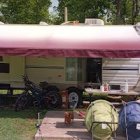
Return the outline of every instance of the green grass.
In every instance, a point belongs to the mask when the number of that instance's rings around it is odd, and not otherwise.
[[[37,122],[37,113],[34,109],[30,109],[18,112],[13,111],[15,110],[9,109],[0,109],[0,140],[33,140],[36,132],[37,130],[35,126],[35,125]],[[46,112],[46,111],[47,110],[45,110],[40,113],[42,119]]]
[[[16,95],[16,94],[20,94],[25,90],[16,89],[18,90],[14,89],[16,90],[13,90],[13,94]],[[0,89],[0,94],[6,94],[10,91],[7,90],[4,90]]]
[[[94,92],[96,93],[93,93],[91,97],[92,99],[92,101],[99,99],[102,99],[107,100],[108,98],[107,99],[108,95],[108,94],[98,92]],[[88,93],[87,92],[83,92],[83,98],[88,99],[88,101],[90,97]]]

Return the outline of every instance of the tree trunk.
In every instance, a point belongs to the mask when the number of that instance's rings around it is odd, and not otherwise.
[[[116,24],[120,24],[120,22],[121,16],[120,18],[121,14],[121,0],[116,0],[116,11],[117,9],[116,14]]]
[[[136,19],[139,13],[139,2],[138,1],[140,0],[133,0],[132,9],[132,19],[131,24],[134,25],[136,21]]]

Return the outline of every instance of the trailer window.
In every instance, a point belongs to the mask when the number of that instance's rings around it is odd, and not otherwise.
[[[77,79],[77,59],[75,58],[67,58],[66,61],[66,81],[76,81]]]
[[[82,58],[80,58],[76,61],[78,62],[77,66],[78,64],[77,69],[77,79],[78,81],[82,81],[83,79],[83,73],[82,72],[83,68],[83,64],[82,61],[83,63]]]
[[[100,58],[87,58],[87,63],[86,67],[87,75],[87,82],[98,83],[100,83],[101,85],[102,81],[102,59]]]
[[[0,63],[0,73],[9,73],[10,69],[10,67],[8,63]]]

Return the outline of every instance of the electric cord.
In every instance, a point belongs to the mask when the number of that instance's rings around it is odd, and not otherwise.
[[[41,140],[43,140],[43,138],[42,133],[40,128],[41,124],[40,119],[40,112],[38,112],[37,115],[37,121],[36,125],[35,125],[38,131],[40,136],[41,136]]]

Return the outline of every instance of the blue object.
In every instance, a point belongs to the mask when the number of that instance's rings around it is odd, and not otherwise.
[[[131,101],[133,102],[127,102],[129,103],[125,104],[124,105],[120,111],[119,115],[119,119],[120,127],[125,133],[126,131],[126,133],[128,140],[140,140],[140,103],[136,101]]]

